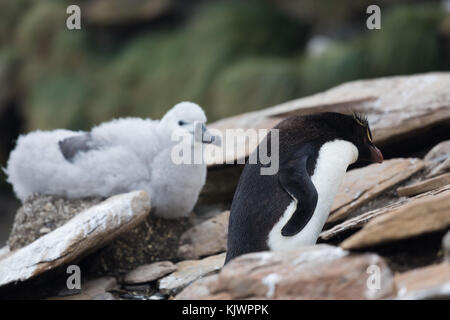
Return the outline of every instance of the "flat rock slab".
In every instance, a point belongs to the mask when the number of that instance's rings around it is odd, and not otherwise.
[[[91,300],[117,300],[115,296],[112,294],[108,292],[104,292],[106,293],[103,293],[93,297],[92,298]]]
[[[395,277],[395,282],[398,289],[398,293],[397,297],[400,299],[446,299],[450,298],[450,262],[447,261],[440,264],[433,265],[409,271],[404,273],[398,274]]]
[[[15,251],[6,257],[0,260],[0,286],[19,281],[24,281],[83,256],[104,245],[122,233],[134,227],[145,219],[150,210],[150,197],[144,192],[138,191],[112,197],[103,202],[80,213],[63,225],[26,246]]]
[[[323,92],[310,96],[287,102],[280,105],[223,119],[208,125],[209,130],[219,130],[213,134],[222,134],[224,138],[222,142],[222,150],[206,153],[206,161],[208,165],[208,175],[205,186],[200,194],[199,201],[218,200],[231,200],[235,191],[243,165],[224,165],[224,163],[242,163],[254,150],[256,146],[247,139],[249,135],[244,133],[237,134],[239,139],[227,142],[226,135],[226,129],[262,129],[269,130],[281,121],[293,115],[303,115],[329,111],[347,113],[352,110],[366,114],[369,120],[375,143],[382,149],[386,146],[393,148],[397,144],[416,135],[420,135],[423,128],[430,128],[450,121],[450,72],[436,72],[406,76],[398,76],[348,82]],[[263,138],[262,134],[258,136],[258,142]]]
[[[224,131],[228,129],[237,128],[243,129],[256,128],[270,129],[280,121],[290,116],[332,111],[337,112],[346,112],[350,109],[367,114],[371,125],[375,143],[393,142],[397,136],[404,136],[428,126],[450,120],[450,72],[436,72],[409,76],[398,76],[348,82],[323,92],[259,111],[246,113],[218,121],[209,125],[208,128]],[[223,158],[211,157],[208,161],[209,166],[220,165],[228,160],[229,154],[225,153]],[[242,139],[237,142],[244,145],[243,150],[249,150],[244,154],[237,154],[235,160],[246,156],[254,150],[244,147],[249,145],[248,140]]]
[[[160,261],[162,262],[157,262],[140,266],[127,274],[124,278],[124,283],[129,284],[133,284],[150,282],[158,279],[164,276],[177,270],[177,266],[169,261]]]
[[[425,155],[424,160],[429,161],[442,161],[449,157],[450,157],[450,140],[446,140],[448,141],[443,141],[434,146],[429,152]]]
[[[416,201],[423,198],[427,199],[431,199],[437,194],[441,193],[442,189],[437,189],[421,194],[416,196],[408,198],[401,198],[397,201],[384,207],[380,208],[374,209],[342,222],[325,231],[321,232],[320,238],[324,240],[328,240],[336,236],[341,235],[349,231],[349,230],[360,229],[366,224],[374,218],[387,213],[391,212],[395,209],[399,208],[408,203]]]
[[[374,164],[347,172],[345,176],[334,201],[328,222],[335,222],[344,219],[355,210],[397,184],[407,179],[417,172],[423,169],[425,165],[423,160],[412,158],[410,159],[393,159],[385,161],[380,164]]]
[[[449,230],[443,238],[442,242],[442,246],[444,253],[444,258],[448,261],[450,262],[450,232]]]
[[[230,211],[226,211],[193,227],[188,230],[181,236],[178,251],[178,257],[181,259],[197,259],[206,256],[226,251],[227,246],[228,223]]]
[[[357,216],[350,219],[345,220],[329,229],[321,232],[319,237],[324,240],[328,240],[337,236],[345,233],[350,230],[360,229],[371,220],[376,217],[380,215],[384,214],[408,201],[404,199],[399,200],[399,201],[385,207],[372,210]]]
[[[218,270],[223,266],[225,258],[225,253],[208,257],[201,260],[188,260],[177,263],[177,271],[164,278],[159,281],[159,289],[162,294],[167,295],[172,295],[177,293],[194,281],[202,277]]]
[[[406,186],[397,189],[398,196],[412,196],[442,187],[450,184],[450,173],[445,174],[441,175],[428,179]]]
[[[226,138],[226,129],[262,129],[269,130],[281,121],[290,116],[310,114],[329,111],[347,113],[352,110],[366,114],[370,123],[375,143],[382,149],[386,146],[393,148],[397,144],[416,135],[420,135],[424,128],[430,128],[450,121],[450,72],[437,72],[406,76],[398,76],[348,82],[323,92],[310,96],[287,102],[280,105],[223,119],[208,125],[208,130],[217,130]],[[209,199],[230,201],[235,190],[243,165],[224,165],[224,163],[242,163],[255,148],[254,144],[250,143],[251,139],[246,139],[243,132],[235,142],[222,140],[222,151],[208,152],[206,158],[208,166],[208,174],[205,186],[200,195],[199,200],[205,202]],[[259,141],[264,137],[258,136]]]
[[[371,299],[387,297],[395,295],[392,272],[380,256],[373,254],[354,255],[340,248],[322,244],[291,251],[277,251],[250,253],[236,258],[226,265],[218,274],[207,277],[197,281],[182,291],[176,298],[181,300],[186,299]],[[373,284],[370,277],[374,269],[379,275],[379,283]]]
[[[341,243],[341,247],[345,249],[353,249],[366,247],[403,239],[435,231],[440,230],[444,230],[450,226],[450,185],[435,190],[432,195],[419,197],[405,203],[387,212],[372,219],[359,231]]]
[[[448,158],[447,158],[442,162],[432,168],[428,174],[427,177],[434,177],[445,173],[450,172],[450,157]]]

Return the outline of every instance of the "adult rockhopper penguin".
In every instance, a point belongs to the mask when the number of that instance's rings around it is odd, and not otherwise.
[[[348,166],[360,160],[365,160],[382,163],[383,159],[381,152],[372,142],[372,135],[366,118],[357,114],[349,115],[329,112],[310,115],[289,117],[273,128],[279,130],[279,171],[272,175],[261,175],[262,164],[258,160],[256,164],[246,164],[241,176],[232,202],[228,233],[228,248],[226,262],[245,253],[268,250],[290,250],[306,245],[315,244],[328,216],[334,199]],[[262,143],[270,150],[271,134],[270,132],[254,152],[258,152]]]

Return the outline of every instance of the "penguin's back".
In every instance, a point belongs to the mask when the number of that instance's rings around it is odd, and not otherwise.
[[[244,168],[234,195],[230,212],[228,238],[227,261],[236,256],[251,252],[268,250],[266,234],[268,235],[272,227],[279,219],[284,211],[280,208],[286,208],[289,204],[291,200],[289,196],[280,186],[278,180],[278,175],[260,175],[261,164],[247,164]]]

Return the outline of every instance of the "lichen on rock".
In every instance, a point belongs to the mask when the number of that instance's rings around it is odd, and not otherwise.
[[[69,220],[79,213],[105,200],[98,197],[71,200],[58,196],[33,194],[30,198],[27,199],[19,209],[16,214],[13,226],[8,241],[9,248],[12,250],[18,249],[27,245],[44,235],[63,225]]]
[[[153,216],[150,214],[144,221],[136,227],[120,236],[107,245],[87,257],[81,262],[83,270],[91,275],[118,275],[129,271],[143,264],[164,260],[177,260],[177,251],[179,238],[183,232],[192,226],[192,220],[188,218],[173,219],[169,220]],[[14,250],[23,247],[61,226],[81,212],[101,202],[103,198],[66,199],[62,197],[35,194],[27,200],[17,212],[11,234],[8,241],[9,249]]]
[[[177,260],[177,253],[179,238],[184,231],[191,227],[191,219],[187,218],[171,219],[169,220],[153,216],[150,214],[145,221],[135,228],[114,240],[108,245],[85,259],[82,266],[91,274],[99,275],[110,274],[116,275],[126,273],[139,266],[145,264],[165,260]]]

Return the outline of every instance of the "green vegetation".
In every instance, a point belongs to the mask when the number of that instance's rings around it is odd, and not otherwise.
[[[444,68],[439,59],[440,44],[437,30],[444,17],[443,13],[439,8],[432,6],[424,6],[422,5],[407,9],[401,7],[393,10],[386,17],[383,23],[383,32],[374,35],[369,44],[369,49],[371,53],[371,72],[374,76],[417,73]]]
[[[117,28],[84,26],[83,31],[68,31],[65,27],[67,1],[49,0],[33,1],[16,0],[0,2],[0,58],[0,64],[18,63],[15,71],[19,104],[23,107],[28,130],[57,128],[86,129],[96,123],[120,116],[160,117],[174,104],[183,100],[192,100],[204,106],[210,121],[243,112],[263,108],[326,89],[346,81],[370,77],[431,71],[445,68],[441,60],[442,50],[439,38],[439,27],[444,15],[437,6],[408,5],[383,11],[382,30],[363,32],[349,40],[338,41],[319,55],[311,55],[305,52],[304,47],[311,35],[313,21],[306,23],[288,16],[265,1],[205,1],[183,19],[154,28],[143,27],[139,32],[130,32],[124,40]]]

